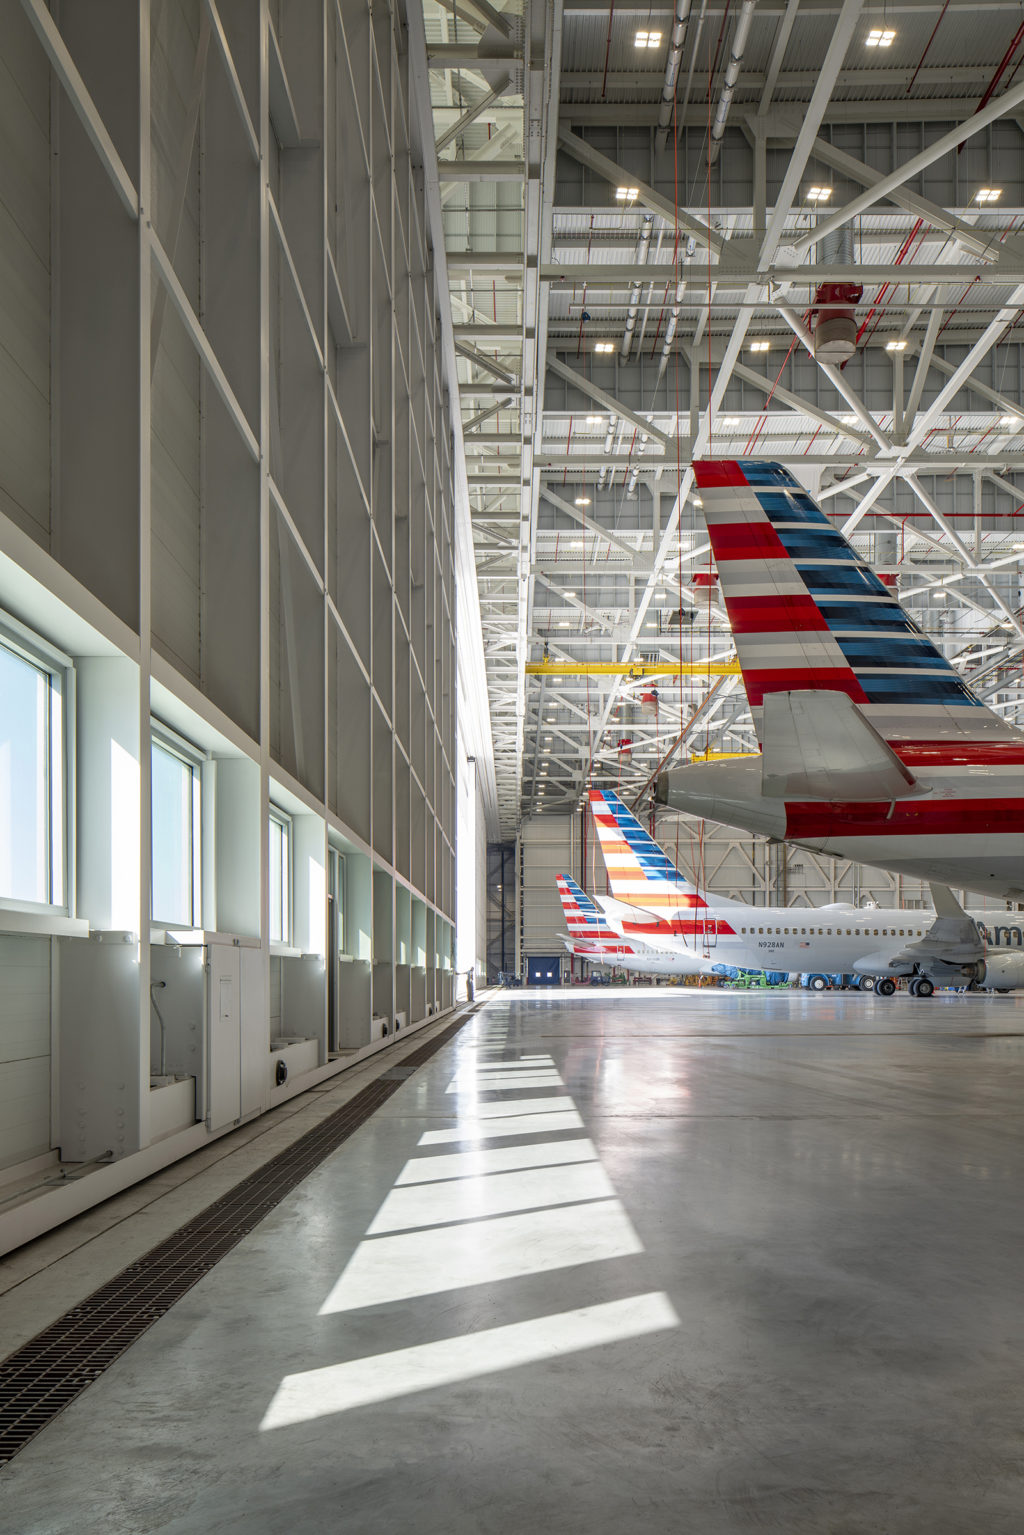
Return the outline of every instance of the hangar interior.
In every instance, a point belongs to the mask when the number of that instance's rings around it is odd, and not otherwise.
[[[613,789],[700,887],[755,907],[931,907],[922,879],[655,807],[652,790],[666,769],[749,757],[759,750],[693,462],[773,460],[790,473],[989,710],[1024,727],[1024,30],[1008,0],[0,0],[0,1255],[0,1470],[18,1531],[328,1529],[337,1507],[357,1530],[678,1529],[681,1507],[701,1531],[1015,1529],[1021,1498],[1004,1425],[1018,1408],[1009,1206],[1020,1178],[1021,1005],[1013,994],[938,995],[932,1012],[864,996],[569,987],[609,967],[567,955],[558,874],[607,894],[587,791]],[[138,1465],[155,1441],[175,1444],[175,1485],[202,1464],[186,1496]],[[553,956],[558,990],[497,990]],[[997,916],[1015,904],[949,879],[957,899]],[[1006,836],[1020,836],[1020,782],[1006,804]],[[240,1360],[246,1318],[267,1355]],[[966,1491],[957,1468],[983,1465],[986,1487]],[[341,1413],[350,1453],[332,1459]]]

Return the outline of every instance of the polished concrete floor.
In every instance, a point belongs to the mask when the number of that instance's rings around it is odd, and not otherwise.
[[[928,1003],[854,995],[730,994],[668,990],[501,994],[0,1476],[0,1528],[8,1532],[196,1535],[517,1535],[521,1532],[872,1535],[993,1535],[1024,1530],[1024,999],[939,996]]]

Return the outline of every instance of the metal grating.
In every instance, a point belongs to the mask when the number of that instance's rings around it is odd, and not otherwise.
[[[357,1094],[350,1101],[207,1208],[0,1363],[0,1465],[5,1464],[68,1405],[265,1217],[275,1206],[376,1111],[413,1072],[453,1038],[471,1016],[465,1014]]]

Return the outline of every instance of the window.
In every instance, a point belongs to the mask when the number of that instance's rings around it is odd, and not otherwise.
[[[70,660],[41,642],[15,622],[3,616],[0,631],[0,825],[0,898],[23,906],[67,908],[66,852],[72,840],[67,836],[66,704],[73,674]]]
[[[201,927],[201,768],[203,756],[199,750],[154,722],[151,754],[152,776],[152,845],[151,914],[154,921],[178,926]]]
[[[289,944],[291,937],[291,819],[275,806],[271,805],[269,819],[269,856],[268,869],[269,891],[269,940],[273,943]]]

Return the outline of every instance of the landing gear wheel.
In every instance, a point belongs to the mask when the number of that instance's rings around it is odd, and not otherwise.
[[[922,977],[918,979],[915,994],[918,998],[930,998],[934,993],[935,988],[933,983],[926,977]]]
[[[884,977],[876,982],[875,989],[875,994],[885,997],[890,997],[896,992],[896,983],[892,978]]]
[[[863,977],[860,982],[859,989],[866,992],[873,992],[876,988],[875,978],[871,977]]]
[[[815,991],[820,992],[828,989],[828,983],[824,976],[816,975],[809,980],[809,988]]]
[[[909,994],[914,997],[919,996],[919,988],[920,982],[919,978],[915,977],[909,981],[907,989]]]

